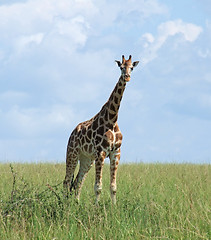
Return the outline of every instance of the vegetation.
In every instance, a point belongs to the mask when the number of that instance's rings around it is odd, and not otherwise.
[[[103,178],[103,190],[99,206],[95,206],[95,200],[93,188],[94,182],[94,167],[90,171],[82,189],[80,204],[76,202],[73,195],[68,199],[63,199],[62,184],[65,172],[65,164],[0,164],[0,239],[60,239],[156,239],[211,239],[210,221],[211,165],[171,164],[125,164],[119,166],[118,177],[117,205],[113,206],[110,199],[109,184],[109,166],[105,164]]]

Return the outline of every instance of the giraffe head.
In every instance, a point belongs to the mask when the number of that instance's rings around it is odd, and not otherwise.
[[[139,62],[139,61],[132,62],[131,59],[132,58],[131,55],[130,55],[128,60],[125,59],[124,55],[122,55],[122,62],[116,60],[117,63],[121,70],[121,75],[123,79],[127,82],[130,81],[131,71],[132,73],[133,68],[137,66]]]

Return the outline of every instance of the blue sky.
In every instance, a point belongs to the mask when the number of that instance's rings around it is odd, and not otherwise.
[[[139,60],[139,64],[132,74],[131,80],[128,84],[121,104],[118,123],[124,136],[123,140],[121,162],[174,162],[211,163],[211,157],[211,51],[211,2],[207,0],[168,1],[164,0],[127,0],[123,1],[99,0],[44,0],[0,1],[0,161],[22,161],[26,162],[37,161],[54,161],[61,162],[65,161],[66,146],[70,133],[77,124],[90,118],[96,114],[107,100],[119,77],[120,71],[113,60],[120,60],[122,53],[126,56],[132,55],[134,61]]]

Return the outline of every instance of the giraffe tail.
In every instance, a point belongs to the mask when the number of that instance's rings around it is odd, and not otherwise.
[[[71,180],[70,191],[70,195],[72,195],[72,190],[74,187],[74,173]]]

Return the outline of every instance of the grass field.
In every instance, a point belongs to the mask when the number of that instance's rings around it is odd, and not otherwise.
[[[105,164],[103,176],[103,188],[100,205],[96,207],[93,188],[94,182],[94,167],[89,173],[82,190],[80,203],[76,203],[73,196],[67,200],[63,198],[61,183],[65,173],[65,164],[12,164],[0,164],[0,239],[28,239],[84,239],[211,239],[210,201],[211,197],[211,165],[171,164],[127,164],[119,166],[117,184],[117,205],[113,207],[110,200],[109,185],[109,166]]]

